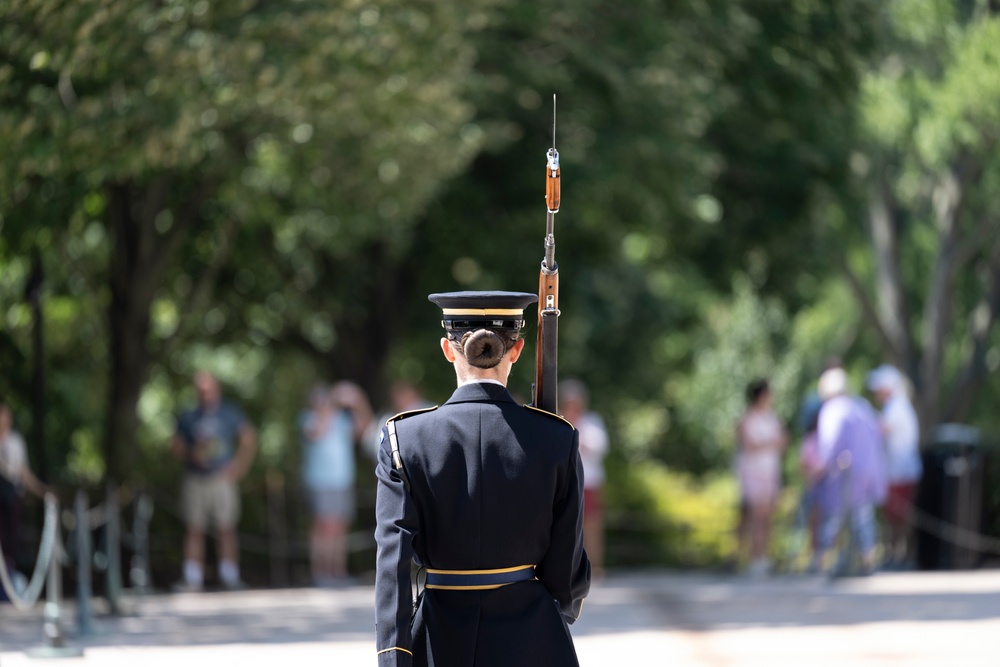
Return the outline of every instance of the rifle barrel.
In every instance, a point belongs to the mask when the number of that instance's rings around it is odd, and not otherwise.
[[[536,343],[536,358],[533,402],[535,406],[554,413],[558,412],[557,387],[557,370],[558,318],[559,314],[558,295],[559,288],[558,265],[555,259],[555,241],[554,228],[555,214],[559,211],[561,192],[559,154],[555,147],[555,96],[553,96],[553,144],[546,154],[546,233],[544,241],[544,253],[539,277],[538,328]]]

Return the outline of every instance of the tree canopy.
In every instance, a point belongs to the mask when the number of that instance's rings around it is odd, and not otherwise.
[[[902,0],[694,0],[659,2],[472,0],[468,2],[191,0],[144,2],[11,0],[0,11],[0,387],[25,431],[38,432],[29,408],[38,367],[47,373],[45,447],[31,456],[59,480],[156,478],[193,369],[208,366],[246,407],[262,431],[262,467],[295,470],[295,417],[312,382],[352,378],[381,406],[392,379],[414,380],[436,402],[447,397],[455,380],[437,348],[439,321],[426,293],[456,289],[534,290],[543,249],[543,155],[553,141],[551,95],[559,98],[555,139],[563,165],[563,203],[555,222],[561,277],[561,374],[583,377],[612,429],[613,465],[659,461],[698,474],[727,467],[745,382],[770,375],[789,422],[829,354],[843,356],[858,388],[864,371],[889,360],[907,372],[916,388],[926,432],[941,420],[966,420],[992,430],[1000,357],[995,322],[1000,305],[1000,249],[992,189],[1000,177],[995,150],[1000,102],[1000,65],[992,48],[1000,34],[993,3]],[[32,306],[24,294],[39,278],[44,356],[37,368]],[[532,371],[526,362],[515,369],[510,388],[527,400]]]

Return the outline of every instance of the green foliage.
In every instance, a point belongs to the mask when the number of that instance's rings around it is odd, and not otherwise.
[[[983,3],[851,0],[691,0],[680,2],[539,1],[268,3],[243,0],[144,2],[14,0],[0,10],[0,384],[22,429],[31,433],[32,320],[23,294],[36,253],[43,269],[50,470],[62,481],[88,483],[122,463],[127,453],[100,447],[123,414],[137,417],[118,437],[135,439],[130,475],[172,495],[178,469],[164,460],[175,413],[191,402],[190,373],[202,365],[217,372],[260,429],[261,453],[251,475],[247,525],[265,532],[265,471],[280,470],[294,494],[298,470],[297,414],[312,383],[347,378],[360,382],[380,409],[392,378],[416,380],[435,403],[448,398],[455,379],[436,346],[441,330],[428,292],[467,288],[533,290],[543,250],[542,162],[552,139],[550,95],[560,100],[556,141],[563,160],[563,203],[555,225],[561,277],[560,371],[585,379],[612,432],[612,504],[619,512],[656,515],[642,553],[663,563],[720,563],[730,551],[733,487],[726,474],[745,383],[757,375],[772,379],[782,417],[790,423],[828,355],[843,355],[855,380],[883,358],[884,338],[839,273],[849,268],[873,303],[881,264],[866,251],[871,192],[881,183],[895,211],[901,289],[910,305],[906,323],[919,343],[933,328],[922,320],[942,246],[939,214],[947,174],[972,175],[961,197],[961,270],[955,270],[943,364],[956,373],[970,357],[990,372],[1000,366],[988,295],[996,279],[995,191],[1000,181],[995,145],[1000,97],[995,51],[1000,25]],[[994,426],[998,378],[987,373],[967,414]],[[511,376],[511,390],[528,401],[532,370],[526,361]],[[945,394],[962,383],[952,373],[939,382]],[[132,372],[133,393],[123,392],[122,368]],[[627,548],[619,562],[638,562]]]
[[[688,365],[694,348],[687,332],[747,252],[727,192],[712,193],[724,166],[748,158],[736,137],[753,134],[737,111],[757,105],[785,129],[757,137],[753,151],[812,143],[816,135],[801,108],[773,104],[779,99],[842,109],[857,59],[838,55],[864,47],[865,31],[830,29],[859,23],[866,15],[862,4],[832,12],[824,3],[802,3],[782,17],[759,3],[695,3],[666,7],[651,2],[626,8],[594,0],[568,9],[556,3],[368,7],[352,3],[326,9],[305,3],[280,7],[236,3],[173,3],[163,6],[105,7],[83,2],[42,18],[38,5],[25,1],[10,10],[39,37],[11,39],[4,71],[11,103],[0,126],[13,140],[4,171],[7,193],[32,193],[31,178],[86,173],[88,182],[66,181],[58,187],[89,239],[108,239],[101,224],[110,203],[100,184],[170,173],[181,194],[150,219],[162,243],[181,222],[182,205],[206,180],[214,185],[149,306],[152,361],[175,393],[194,364],[187,347],[201,340],[213,349],[258,350],[272,364],[287,354],[262,350],[273,346],[314,359],[300,385],[325,377],[346,376],[362,381],[378,400],[384,381],[399,374],[424,381],[435,398],[444,396],[453,379],[437,355],[434,317],[422,294],[455,286],[530,288],[541,252],[540,169],[531,169],[523,149],[536,145],[539,166],[549,134],[546,91],[562,92],[557,141],[564,157],[565,205],[558,222],[559,257],[564,257],[563,367],[588,379],[627,441],[644,451],[670,428],[670,395],[664,389],[664,370]],[[760,248],[747,255],[761,284],[770,284],[771,256]],[[482,146],[484,152],[421,213],[423,205]],[[101,270],[81,271],[88,294],[101,294]],[[521,366],[511,385],[527,395],[530,369]],[[60,154],[59,161],[21,159],[29,150]],[[84,257],[95,267],[108,260],[88,245]],[[505,229],[485,247],[478,239],[483,229]],[[722,263],[716,250],[730,243],[735,251]],[[761,209],[763,223],[790,219]],[[808,191],[814,181],[799,179],[788,186]],[[827,45],[816,55],[801,47],[807,42]],[[38,235],[21,221],[29,245]],[[763,244],[771,233],[755,225]]]
[[[610,477],[607,544],[609,566],[631,566],[647,564],[675,567],[722,567],[732,562],[736,549],[735,531],[738,518],[738,489],[732,476],[724,473],[698,480],[683,472],[671,470],[657,461],[646,461],[642,465],[622,467],[611,465]]]
[[[433,184],[432,153],[455,165],[476,144],[457,131],[471,111],[455,97],[456,82],[473,57],[461,34],[483,20],[476,5],[381,3],[378,8],[354,1],[328,7],[311,3],[186,2],[123,4],[86,1],[49,9],[44,2],[26,0],[9,4],[3,35],[4,64],[0,74],[5,102],[0,131],[9,149],[8,176],[49,178],[75,172],[85,175],[92,186],[167,170],[198,169],[201,178],[237,176],[257,191],[289,192],[294,181],[286,171],[297,163],[324,171],[302,180],[318,194],[334,181],[343,200],[371,211],[357,198],[382,167],[382,180],[393,180],[406,199],[396,202],[400,216]],[[253,164],[243,171],[248,153]],[[424,169],[411,168],[417,158]]]
[[[730,460],[735,449],[735,426],[746,405],[745,389],[752,380],[762,378],[769,380],[776,402],[776,411],[790,421],[798,408],[803,359],[808,350],[790,347],[790,325],[782,307],[772,300],[763,300],[754,294],[746,278],[737,281],[731,303],[718,303],[706,315],[706,329],[702,337],[703,345],[695,354],[693,371],[686,379],[675,381],[672,391],[678,406],[679,426],[686,435],[680,442],[700,444],[697,450],[667,455],[686,463],[686,468],[703,469],[723,465]],[[701,465],[695,463],[700,455]]]
[[[665,390],[676,409],[670,432],[649,443],[660,443],[651,451],[659,458],[688,471],[704,472],[729,466],[735,449],[736,424],[746,405],[745,389],[753,379],[768,379],[775,399],[775,410],[793,435],[800,430],[799,418],[802,401],[812,392],[825,360],[834,356],[842,357],[854,345],[861,327],[851,295],[840,283],[828,282],[816,295],[814,301],[790,317],[784,305],[773,297],[760,295],[747,276],[736,276],[731,297],[714,301],[702,317],[704,324],[697,332],[691,372],[665,382]],[[862,362],[855,375],[862,376],[868,368]],[[854,385],[859,388],[863,385],[859,379]]]
[[[89,408],[74,423],[58,424],[48,435],[63,452],[79,431],[106,439],[105,456],[130,456],[136,425],[128,418],[156,361],[172,371],[191,367],[177,359],[178,348],[204,339],[215,347],[251,344],[235,332],[256,334],[258,347],[289,335],[282,323],[290,320],[322,354],[333,346],[333,322],[315,313],[328,309],[299,295],[328,281],[344,285],[340,296],[352,296],[348,283],[324,274],[322,265],[360,257],[373,238],[397,255],[405,254],[409,223],[445,179],[463,166],[478,147],[482,132],[469,121],[473,109],[458,92],[474,55],[467,38],[486,24],[488,3],[411,3],[271,4],[241,1],[116,4],[88,1],[55,7],[46,2],[26,0],[5,5],[0,23],[0,199],[4,239],[0,267],[35,249],[44,256],[47,294],[71,293],[79,315],[66,327],[51,328],[56,334],[79,333],[84,337],[49,341],[50,354],[92,357],[99,367],[81,369],[97,380],[89,396],[109,396],[107,410]],[[8,392],[27,395],[28,379],[12,377]],[[19,314],[13,335],[26,345],[27,321]],[[344,350],[343,357],[378,358],[385,348],[365,354]],[[359,293],[352,310],[370,302],[370,294]],[[5,296],[12,297],[23,285],[12,281]],[[297,278],[286,282],[287,265]]]
[[[917,2],[890,2],[877,59],[863,79],[858,114],[864,135],[851,161],[858,187],[852,191],[862,203],[859,217],[871,220],[867,235],[871,253],[852,252],[849,268],[870,290],[854,288],[865,311],[865,321],[881,353],[908,372],[917,387],[922,420],[927,427],[942,421],[991,421],[993,412],[977,399],[992,369],[986,358],[996,346],[995,323],[1000,307],[994,292],[1000,273],[997,239],[997,204],[989,193],[1000,180],[1000,168],[995,149],[1000,101],[1000,64],[994,48],[1000,33],[1000,21],[985,3]],[[850,199],[844,196],[839,204],[850,211]]]

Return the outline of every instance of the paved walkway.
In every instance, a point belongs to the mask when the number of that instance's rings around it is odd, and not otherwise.
[[[572,627],[583,667],[661,664],[673,667],[889,667],[996,667],[1000,660],[995,638],[1000,635],[1000,571],[888,574],[830,582],[818,577],[783,577],[761,580],[709,575],[651,572],[614,574],[595,587],[580,621]],[[83,657],[56,661],[56,665],[124,667],[266,666],[371,666],[374,662],[372,587],[359,586],[335,591],[306,589],[150,596],[127,599],[129,614],[119,618],[97,615],[92,636],[77,636],[72,606],[62,608],[69,645],[84,649]],[[0,667],[38,666],[25,652],[43,644],[42,606],[20,613],[5,605],[0,606]]]

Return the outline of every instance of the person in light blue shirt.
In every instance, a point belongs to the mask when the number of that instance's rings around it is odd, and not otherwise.
[[[371,420],[371,410],[368,401],[360,387],[348,382],[339,382],[331,388],[317,387],[310,393],[310,409],[300,417],[300,428],[303,438],[302,481],[308,497],[312,520],[310,536],[310,555],[313,580],[317,586],[335,585],[347,578],[347,530],[354,516],[355,444]]]
[[[885,440],[885,450],[888,484],[888,493],[884,509],[886,527],[885,564],[888,569],[898,569],[911,567],[912,531],[909,520],[917,486],[922,475],[922,464],[919,445],[920,433],[918,417],[909,397],[907,380],[899,370],[889,365],[882,365],[870,373],[867,380],[867,386],[882,409],[880,416],[880,424]]]

